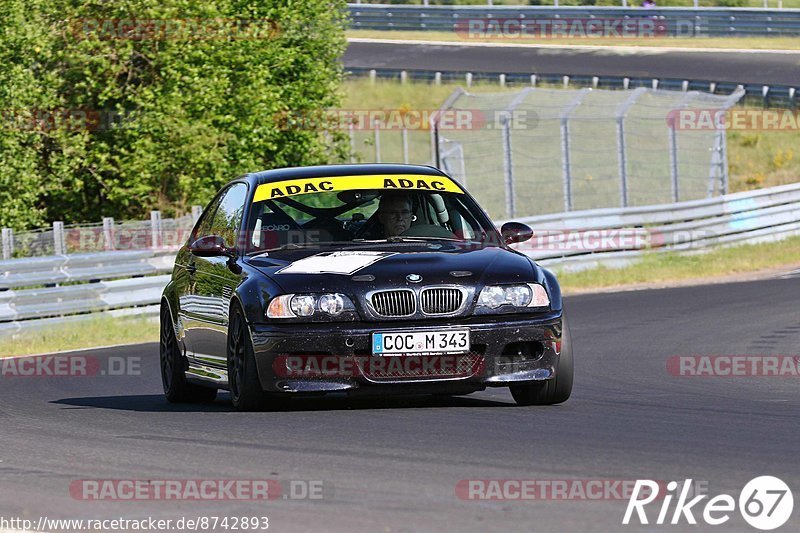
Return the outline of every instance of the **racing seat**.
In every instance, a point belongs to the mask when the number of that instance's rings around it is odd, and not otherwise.
[[[271,212],[267,211],[259,216],[253,229],[252,244],[259,249],[266,249],[278,247],[290,242],[290,232],[297,232],[299,226],[289,217],[282,213]]]

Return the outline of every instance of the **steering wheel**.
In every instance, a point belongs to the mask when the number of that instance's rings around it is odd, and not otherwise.
[[[417,225],[413,225],[407,230],[401,234],[401,236],[418,237],[437,237],[449,239],[457,239],[456,235],[441,226],[433,224],[421,224]]]
[[[368,239],[374,236],[370,234],[380,228],[380,224],[375,214],[373,214],[357,229],[352,238],[355,239]],[[380,235],[375,238],[379,238],[383,237],[383,233]]]

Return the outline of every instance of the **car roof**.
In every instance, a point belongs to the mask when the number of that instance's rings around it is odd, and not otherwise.
[[[292,179],[323,177],[369,175],[411,174],[433,176],[447,176],[443,172],[431,166],[398,164],[344,164],[342,165],[327,165],[283,168],[263,171],[249,174],[246,177],[257,185],[283,180]]]

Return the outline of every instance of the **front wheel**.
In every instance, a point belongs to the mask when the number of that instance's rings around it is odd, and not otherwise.
[[[237,308],[232,311],[228,335],[228,371],[229,387],[233,406],[240,411],[257,411],[265,409],[267,405],[267,396],[261,386],[258,375],[253,348],[250,338],[249,330],[241,311]]]
[[[185,366],[175,334],[171,315],[169,309],[166,305],[162,305],[160,320],[160,363],[163,388],[166,399],[171,403],[213,402],[217,395],[217,389],[188,383],[185,373]]]
[[[562,314],[562,333],[561,352],[557,366],[555,378],[543,381],[510,386],[510,391],[517,404],[522,406],[539,405],[550,405],[562,403],[570,398],[573,381],[573,356],[570,330],[566,319],[566,315]]]

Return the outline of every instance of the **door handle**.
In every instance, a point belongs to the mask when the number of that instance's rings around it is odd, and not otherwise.
[[[195,263],[191,263],[186,266],[186,271],[190,274],[195,274],[197,270],[196,264]]]

